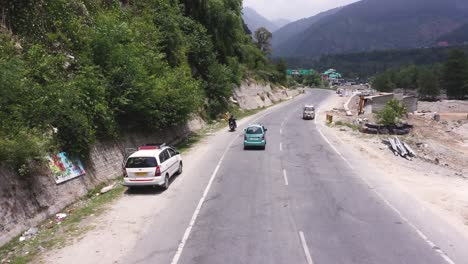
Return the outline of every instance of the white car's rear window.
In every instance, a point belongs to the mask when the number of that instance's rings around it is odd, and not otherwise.
[[[155,167],[157,166],[157,162],[155,158],[153,157],[134,157],[128,159],[126,164],[126,168],[144,168]]]

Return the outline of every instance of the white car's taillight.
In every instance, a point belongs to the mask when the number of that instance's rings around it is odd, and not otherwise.
[[[161,176],[161,173],[160,166],[157,166],[155,172],[155,177],[157,177]]]

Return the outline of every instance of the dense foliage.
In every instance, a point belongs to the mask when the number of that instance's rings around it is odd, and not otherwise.
[[[124,130],[153,130],[184,123],[193,113],[203,112],[213,117],[227,108],[227,99],[232,93],[232,89],[248,76],[285,83],[285,72],[271,63],[264,53],[260,51],[245,30],[241,15],[242,0],[172,1],[168,0],[117,1],[113,0],[60,0],[38,1],[24,0],[16,1],[0,1],[2,25],[0,35],[0,160],[7,160],[19,165],[34,157],[42,157],[48,151],[63,150],[83,156],[87,155],[89,147],[96,139],[114,137]]]
[[[423,66],[409,65],[396,69],[391,69],[375,76],[372,82],[374,88],[380,91],[386,92],[390,92],[397,88],[401,88],[418,91],[420,98],[430,100],[436,99],[440,94],[442,89],[446,91],[446,95],[450,98],[457,99],[464,99],[468,94],[468,56],[461,50],[453,50],[443,64],[437,64],[429,66]]]
[[[390,92],[397,88],[401,88],[409,90],[417,90],[420,98],[428,100],[434,100],[440,95],[441,90],[445,90],[448,97],[450,98],[463,100],[468,94],[468,55],[461,50],[452,50],[447,60],[442,64],[436,64],[428,66],[417,66],[413,64],[402,67],[398,69],[391,69],[375,76],[372,81],[373,87],[379,91],[386,92]]]
[[[342,73],[345,78],[353,79],[357,78],[363,80],[365,80],[388,69],[392,69],[399,68],[406,65],[412,64],[421,66],[424,65],[431,65],[444,62],[448,58],[449,52],[455,48],[463,50],[468,53],[468,45],[457,47],[428,48],[418,49],[408,49],[394,50],[374,51],[354,53],[331,55],[325,55],[317,59],[309,57],[285,58],[288,64],[292,68],[303,68],[307,69],[311,68],[324,71],[330,68],[338,69]]]

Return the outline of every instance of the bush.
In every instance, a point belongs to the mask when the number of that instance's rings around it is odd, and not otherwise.
[[[398,100],[394,99],[393,99],[389,101],[388,101],[385,106],[381,111],[377,113],[377,119],[379,124],[389,126],[393,126],[400,121],[398,120],[403,117],[406,113],[407,112],[405,108]]]

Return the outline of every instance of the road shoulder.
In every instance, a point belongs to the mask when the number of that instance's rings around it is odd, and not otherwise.
[[[322,103],[316,123],[318,128],[328,140],[333,147],[340,153],[354,171],[368,184],[370,188],[381,194],[387,206],[393,207],[437,245],[441,248],[458,263],[468,257],[463,247],[468,242],[468,182],[462,178],[452,177],[455,173],[420,160],[408,161],[395,156],[383,146],[377,138],[355,132],[326,125],[326,110],[342,108],[347,99],[332,95]]]

